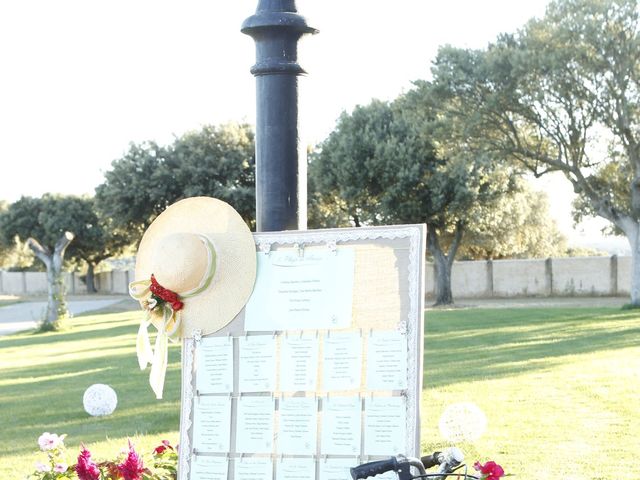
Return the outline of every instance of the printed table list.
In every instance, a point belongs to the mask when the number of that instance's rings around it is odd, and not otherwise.
[[[239,336],[239,392],[269,392],[275,390],[275,369],[276,343],[274,338],[271,335]]]
[[[377,398],[373,397],[365,401],[364,455],[392,455],[406,450],[406,399],[402,397],[391,397]]]
[[[318,340],[315,335],[310,335],[298,337],[289,337],[285,335],[282,339],[281,345],[280,362],[280,391],[315,391],[317,387],[318,353]]]
[[[200,342],[197,348],[196,388],[202,393],[227,393],[233,391],[233,340],[229,337],[205,337]]]
[[[279,406],[278,453],[289,454],[312,455],[316,453],[317,431],[317,400],[313,398],[299,397],[281,399]]]
[[[270,397],[240,397],[238,401],[236,435],[236,451],[240,453],[271,453],[273,449],[273,437],[274,431],[273,427],[274,417],[274,400]]]
[[[218,397],[202,396],[196,400],[194,407],[194,424],[193,443],[194,447],[197,451],[208,452],[228,452],[230,447],[231,399],[228,397]]]
[[[408,352],[406,335],[394,331],[384,332],[373,332],[368,337],[367,366],[367,388],[371,390],[402,390],[407,388],[407,358]]]
[[[361,381],[362,361],[362,341],[359,333],[340,333],[336,334],[327,334],[324,339],[323,354],[323,387],[325,391],[331,391],[359,389]]]
[[[324,399],[323,406],[322,417],[321,450],[321,454],[359,454],[361,441],[361,400],[357,397],[336,397]]]
[[[228,460],[223,457],[210,457],[193,455],[191,463],[191,471],[190,480],[227,480],[228,472]]]

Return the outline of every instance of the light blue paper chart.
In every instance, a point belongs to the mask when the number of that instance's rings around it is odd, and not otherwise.
[[[375,331],[368,335],[367,366],[366,382],[368,390],[403,390],[407,388],[407,364],[408,348],[406,335],[396,331]]]
[[[329,459],[319,462],[319,480],[345,480],[351,478],[350,472],[350,468],[357,466],[361,463],[357,457],[350,459]],[[376,476],[376,480],[380,479]]]
[[[234,480],[272,480],[273,464],[272,460],[268,458],[243,458],[234,460]]]
[[[322,372],[323,380],[322,388],[327,392],[332,391],[359,389],[361,384],[362,360],[362,340],[360,334],[356,332],[348,333],[335,333],[327,334],[324,339]]]
[[[197,356],[196,387],[200,393],[229,393],[233,391],[233,340],[229,337],[206,337],[201,339],[196,351]]]
[[[199,456],[193,455],[191,463],[191,480],[227,480],[228,474],[228,460],[223,457],[215,457]]]
[[[254,336],[238,337],[239,357],[239,392],[271,392],[275,390],[276,370],[276,341],[274,337],[270,335],[258,335]]]
[[[231,398],[227,396],[222,397],[206,396],[198,398],[194,406],[194,423],[193,444],[195,449],[199,452],[228,452],[230,447],[231,419]]]
[[[308,397],[291,397],[281,399],[279,405],[279,425],[277,439],[277,453],[283,454],[306,455],[313,455],[316,453],[317,433],[317,399]]]
[[[239,453],[259,453],[270,454],[273,450],[274,426],[274,410],[275,406],[273,398],[261,396],[262,397],[239,397],[237,407],[236,450]]]
[[[392,455],[404,452],[406,441],[406,397],[374,397],[365,399],[364,438],[364,455]]]
[[[276,480],[315,480],[315,462],[313,458],[284,458],[276,463]]]
[[[361,435],[361,401],[359,397],[331,397],[323,400],[321,432],[321,454],[357,455],[360,453]]]
[[[355,252],[350,248],[340,248],[333,252],[323,248],[305,250],[302,256],[297,249],[288,249],[265,253],[258,253],[257,258],[258,264],[257,277],[253,293],[246,307],[245,316],[245,330],[251,331],[345,328],[351,326]]]
[[[285,335],[281,336],[280,363],[280,391],[288,392],[303,391],[315,391],[317,387],[318,358],[319,342],[316,335],[291,336]]]

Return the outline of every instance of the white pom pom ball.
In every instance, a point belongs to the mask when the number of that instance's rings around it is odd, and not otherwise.
[[[95,384],[88,387],[83,396],[83,405],[86,412],[92,416],[100,416],[109,415],[113,413],[117,405],[117,396],[115,391],[110,386],[103,384]]]
[[[486,417],[482,410],[476,405],[470,402],[462,402],[449,405],[445,410],[440,419],[439,424],[440,431],[444,438],[454,443],[464,441],[474,441],[481,437],[486,429],[487,423]]]

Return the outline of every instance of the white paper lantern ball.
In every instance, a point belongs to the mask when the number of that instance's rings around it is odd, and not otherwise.
[[[483,412],[476,404],[469,402],[462,402],[449,405],[445,410],[440,419],[439,424],[440,431],[444,438],[454,443],[464,441],[474,441],[481,437],[486,430],[487,422],[486,416]]]
[[[88,387],[83,396],[83,403],[85,411],[92,416],[100,416],[109,415],[113,413],[117,405],[117,396],[115,391],[110,386],[103,384],[95,384]]]

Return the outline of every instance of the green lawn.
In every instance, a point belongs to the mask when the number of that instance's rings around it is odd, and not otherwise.
[[[439,417],[448,404],[458,401],[474,401],[485,413],[488,420],[488,432],[473,445],[462,445],[468,461],[494,459],[520,478],[542,478],[570,480],[603,479],[640,479],[640,456],[638,436],[640,429],[640,312],[605,309],[549,309],[456,310],[429,312],[426,319],[424,392],[422,406],[422,443],[426,452],[443,445],[438,428]]]
[[[18,334],[0,338],[0,446],[0,480],[23,479],[42,455],[36,454],[38,436],[45,431],[68,435],[65,442],[68,448],[69,463],[73,463],[80,443],[84,442],[96,457],[104,459],[115,456],[126,444],[129,436],[142,451],[150,451],[160,439],[169,439],[173,444],[177,443],[179,423],[180,370],[180,346],[170,346],[170,359],[163,401],[157,401],[148,386],[148,370],[140,372],[135,353],[135,338],[141,311],[75,317],[71,322],[72,328],[65,332],[40,334]],[[101,418],[91,417],[83,410],[82,397],[86,388],[96,382],[111,385],[118,393],[118,407],[113,415]]]
[[[425,452],[445,446],[437,427],[440,414],[452,402],[473,401],[483,409],[490,425],[485,435],[473,444],[461,444],[468,461],[494,459],[519,478],[600,479],[640,479],[640,462],[636,435],[640,430],[640,316],[637,312],[608,309],[548,309],[461,309],[428,312],[426,319],[424,392],[422,406],[422,438]],[[69,434],[66,441],[71,463],[82,441],[100,458],[114,455],[126,445],[126,437],[131,437],[139,449],[149,451],[160,438],[177,442],[179,418],[179,346],[171,347],[164,401],[156,401],[147,384],[148,372],[138,370],[134,344],[140,312],[122,312],[82,316],[73,319],[71,331],[45,334],[20,334],[0,338],[0,479],[23,479],[38,458],[36,438],[44,431]],[[91,418],[83,411],[82,393],[92,383],[109,383],[120,395],[117,411],[107,418]]]

